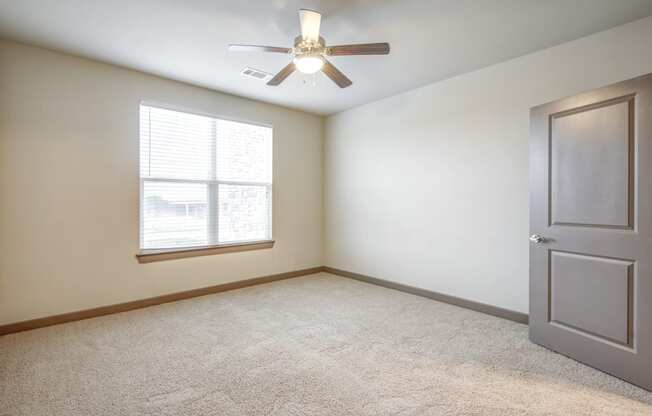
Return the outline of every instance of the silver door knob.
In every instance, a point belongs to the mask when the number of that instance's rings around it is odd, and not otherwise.
[[[529,241],[536,244],[540,244],[544,242],[545,242],[545,238],[537,234],[534,234],[529,237]]]

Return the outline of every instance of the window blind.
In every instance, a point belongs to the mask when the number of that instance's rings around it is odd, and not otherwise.
[[[140,108],[140,115],[141,249],[184,248],[267,240],[272,239],[272,128],[172,110],[143,104]]]

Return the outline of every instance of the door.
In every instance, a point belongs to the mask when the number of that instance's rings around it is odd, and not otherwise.
[[[536,107],[531,110],[530,161],[530,339],[534,342],[652,391],[652,74]]]

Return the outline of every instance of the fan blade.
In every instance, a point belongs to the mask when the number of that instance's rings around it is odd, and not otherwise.
[[[240,52],[264,52],[285,53],[289,53],[293,50],[290,48],[279,47],[269,46],[249,45],[235,44],[231,44],[229,47],[229,51]]]
[[[324,58],[324,64],[321,70],[326,75],[333,81],[341,88],[345,88],[352,85],[352,81],[349,79],[340,71],[333,65],[328,61]]]
[[[306,9],[300,9],[299,14],[302,38],[307,41],[319,42],[319,37],[321,18],[321,14],[315,11],[310,10]]]
[[[269,81],[268,80],[267,85],[272,86],[277,86],[282,82],[291,74],[295,71],[295,64],[292,62],[286,66]]]
[[[343,45],[328,47],[327,50],[327,54],[331,56],[354,55],[382,55],[389,54],[390,50],[390,46],[389,43],[371,43],[369,44],[361,44]]]

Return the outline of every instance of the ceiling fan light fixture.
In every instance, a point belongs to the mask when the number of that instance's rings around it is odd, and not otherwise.
[[[287,54],[294,56],[293,61],[289,63],[265,83],[269,86],[278,86],[294,72],[298,71],[305,74],[314,74],[320,71],[341,88],[346,88],[354,84],[326,58],[332,56],[363,55],[389,55],[390,47],[389,43],[374,43],[327,46],[325,39],[319,35],[321,23],[321,13],[301,8],[299,15],[301,34],[294,39],[294,47],[290,48],[271,46],[236,44],[229,45],[229,50],[246,52],[257,51]]]
[[[318,55],[305,55],[301,56],[294,57],[294,63],[298,71],[305,74],[313,74],[319,71],[324,66],[324,61],[322,57]]]

